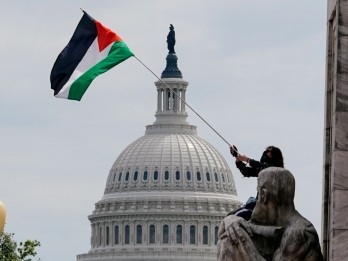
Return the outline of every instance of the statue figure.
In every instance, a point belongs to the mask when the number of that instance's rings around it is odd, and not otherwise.
[[[219,227],[218,255],[217,261],[237,260],[235,261],[281,261],[285,260],[298,261],[322,261],[323,257],[321,252],[318,235],[313,225],[306,219],[299,214],[294,205],[295,184],[295,180],[293,176],[288,170],[278,167],[271,167],[263,170],[259,173],[257,190],[258,194],[257,202],[252,214],[250,221],[245,221],[243,218],[232,215],[226,216]]]
[[[175,37],[175,33],[174,28],[172,24],[170,24],[170,28],[169,26],[170,31],[167,36],[167,44],[169,52],[169,54],[175,54],[174,46],[176,42]]]

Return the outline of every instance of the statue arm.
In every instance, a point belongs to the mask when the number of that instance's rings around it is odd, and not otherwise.
[[[321,252],[318,238],[315,229],[311,226],[304,229],[299,228],[291,229],[285,232],[281,242],[280,247],[276,251],[273,257],[272,261],[304,261],[302,260],[311,261],[322,261],[323,259]]]
[[[266,261],[260,254],[253,243],[251,239],[252,232],[251,231],[248,222],[241,218],[233,215],[229,215],[222,222],[220,226],[219,232],[218,253],[218,257],[217,261],[225,261],[232,260],[245,261],[249,260],[258,261]]]

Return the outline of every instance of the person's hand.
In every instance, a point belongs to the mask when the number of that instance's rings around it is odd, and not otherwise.
[[[238,155],[238,150],[236,146],[234,145],[233,144],[230,148],[230,152],[233,157],[237,157],[239,154]]]

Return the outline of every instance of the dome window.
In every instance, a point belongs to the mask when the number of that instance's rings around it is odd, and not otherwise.
[[[136,181],[137,181],[138,177],[138,171],[135,171],[134,174],[133,180]]]
[[[127,225],[125,227],[125,244],[130,244],[130,227],[131,226]]]
[[[149,243],[151,244],[155,244],[155,225],[150,225],[149,230],[150,230],[149,233],[150,231],[149,235],[150,233],[149,239]]]
[[[142,227],[141,225],[137,225],[137,231],[136,242],[137,244],[141,244],[142,242]]]
[[[102,244],[102,227],[99,227],[99,246],[103,245]]]
[[[164,244],[168,244],[169,242],[169,227],[168,225],[164,225],[163,228],[163,242]]]
[[[197,180],[200,181],[201,181],[201,173],[199,172],[197,172],[196,175]]]
[[[148,177],[148,171],[144,171],[143,176],[143,180],[146,181],[147,181]]]
[[[182,225],[177,225],[176,230],[176,243],[178,244],[182,244]]]
[[[206,172],[206,178],[209,183],[210,180],[210,173],[208,172]]]
[[[222,182],[225,183],[225,178],[223,173],[221,173]]]
[[[204,226],[203,229],[203,243],[204,245],[208,245],[208,226]]]
[[[191,180],[191,174],[189,170],[188,172],[187,170],[186,175],[187,180]]]
[[[153,178],[155,181],[158,180],[158,171],[156,171],[158,170],[154,171]]]
[[[196,227],[193,225],[191,225],[190,228],[190,244],[195,244],[196,242]]]
[[[216,182],[220,181],[218,180],[218,176],[216,172],[214,173],[215,181]]]
[[[109,245],[110,243],[110,230],[108,225],[106,228],[106,245]]]
[[[176,176],[175,174],[177,182],[179,179],[180,181],[181,176],[180,178],[180,171],[176,171]]]
[[[119,244],[119,228],[116,224],[114,231],[114,243],[115,245]]]
[[[218,233],[219,227],[217,226],[215,226],[215,243],[214,241],[215,245],[216,245],[218,241]]]
[[[128,181],[129,179],[129,172],[127,172],[125,177],[125,181]]]
[[[113,182],[115,182],[117,174],[118,173],[114,173]]]
[[[120,182],[122,177],[122,173],[123,172],[119,173],[119,176],[118,181]]]
[[[169,180],[169,172],[167,169],[164,174],[164,178],[165,180]]]

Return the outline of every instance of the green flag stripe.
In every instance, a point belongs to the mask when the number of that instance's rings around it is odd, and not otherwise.
[[[93,80],[98,76],[104,73],[118,64],[124,61],[130,57],[134,55],[123,41],[119,41],[114,43],[106,57],[88,70],[78,78],[74,82],[71,86],[69,92],[68,99],[80,101],[83,95],[86,91]]]

